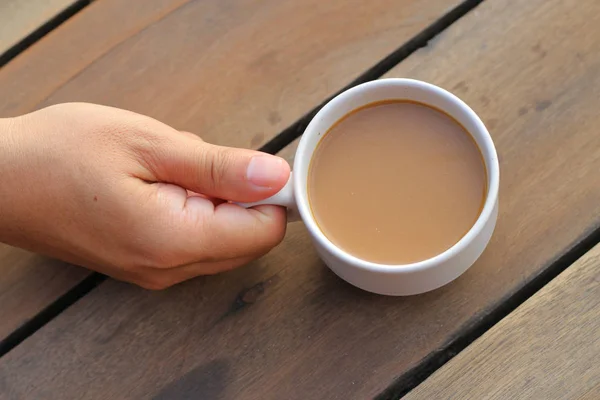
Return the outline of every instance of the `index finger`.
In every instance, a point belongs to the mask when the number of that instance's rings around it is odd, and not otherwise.
[[[244,257],[267,252],[282,241],[286,231],[286,211],[282,207],[270,205],[263,205],[247,209],[235,204],[225,203],[210,208],[205,199],[189,197],[185,206],[186,211],[190,216],[201,224],[198,233],[196,247],[203,256],[197,261],[214,261]]]

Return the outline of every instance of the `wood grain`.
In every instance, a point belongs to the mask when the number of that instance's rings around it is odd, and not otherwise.
[[[122,8],[122,1],[104,0],[92,4],[68,21],[0,70],[0,110],[0,114],[14,115],[34,110],[26,99],[45,97],[48,91],[53,90],[122,41],[168,14],[185,1],[130,1],[125,12]],[[89,272],[83,269],[0,244],[0,341],[21,326],[88,276]],[[115,29],[105,30],[109,21],[113,21]],[[12,108],[18,108],[18,113]]]
[[[317,258],[302,223],[290,224],[285,242],[262,259],[239,270],[216,276],[199,278],[162,292],[149,292],[116,281],[107,281],[0,360],[0,388],[5,398],[137,398],[294,399],[298,398],[361,399],[375,396],[400,375],[446,345],[538,274],[600,225],[600,142],[597,103],[600,87],[600,4],[594,0],[577,1],[535,0],[516,4],[511,0],[487,1],[447,30],[435,43],[402,63],[390,76],[411,76],[435,82],[458,93],[482,115],[496,141],[501,161],[501,215],[491,244],[478,262],[463,276],[447,286],[427,294],[405,298],[382,297],[357,290],[335,277]]]
[[[432,399],[515,399],[520,398],[554,400],[579,399],[594,395],[600,398],[600,306],[600,244],[589,252],[554,280],[435,373],[428,379],[405,397],[406,400]]]
[[[82,269],[73,267],[59,261],[45,258],[29,252],[0,244],[0,339],[5,338],[27,320],[45,308],[60,296],[87,276],[88,272]]]
[[[225,145],[257,148],[429,25],[450,8],[459,4],[460,0],[395,0],[328,2],[313,0],[280,1],[222,0],[197,1],[181,0],[104,0],[93,3],[0,70],[0,116],[19,115],[50,104],[71,101],[87,101],[125,108],[153,116],[178,128],[198,133],[207,141]],[[59,297],[84,276],[80,269],[45,260],[20,251],[4,248],[0,254],[1,270],[11,269],[10,278],[0,277],[0,296],[4,300],[0,306],[0,334],[11,331],[38,312],[50,301]],[[40,287],[40,277],[52,277],[54,284]]]
[[[2,0],[0,3],[0,55],[34,31],[41,25],[45,23],[75,2],[75,0]]]
[[[15,115],[54,103],[69,101],[85,101],[111,105],[147,114],[177,128],[194,132],[215,143],[243,147],[258,147],[418,33],[442,15],[448,8],[459,4],[460,0],[395,1],[391,0],[330,2],[315,0],[300,0],[284,2],[278,0],[260,1],[242,0],[228,1],[212,0],[185,3],[139,30],[119,32],[120,36],[93,45],[94,49],[80,61],[79,51],[66,51],[64,42],[40,43],[44,50],[33,49],[11,64],[0,76],[0,88],[7,88],[18,97],[0,99],[0,115]],[[44,65],[49,46],[62,49],[62,55],[53,55],[52,78],[32,82],[24,78],[38,75]],[[101,1],[86,8],[86,14],[103,12],[94,19],[105,24],[115,16],[122,1],[112,1],[115,5],[108,13]],[[86,15],[78,16],[63,28],[68,29]],[[134,12],[128,1],[126,15]],[[106,34],[104,28],[91,36]],[[87,44],[79,42],[76,46],[83,48]],[[130,3],[149,3],[139,0]]]

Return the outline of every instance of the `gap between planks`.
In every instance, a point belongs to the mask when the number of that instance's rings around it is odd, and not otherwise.
[[[6,50],[4,53],[0,54],[0,68],[1,68],[20,54],[36,43],[48,34],[96,0],[77,0],[39,27]]]
[[[447,362],[541,289],[582,256],[600,242],[600,226],[583,235],[571,245],[570,249],[519,290],[501,301],[485,315],[468,324],[459,336],[454,338],[436,352],[423,359],[418,366],[402,375],[385,390],[375,398],[379,400],[400,398],[416,387]],[[420,48],[427,46],[429,42],[455,22],[479,5],[484,0],[466,0],[443,16],[365,72],[352,82],[285,129],[258,150],[265,152],[275,154],[299,137],[315,114],[332,98],[341,92],[359,84],[377,79]],[[50,305],[0,343],[0,357],[18,345],[59,314],[95,288],[107,278],[103,274],[93,273]],[[16,44],[0,56],[0,68],[93,2],[95,0],[80,0],[70,6]]]
[[[527,283],[519,290],[503,299],[484,316],[476,316],[477,321],[469,322],[465,328],[460,330],[461,334],[457,336],[421,361],[418,366],[406,372],[374,399],[377,400],[392,400],[400,399],[423,382],[446,363],[457,355],[477,339],[553,280],[600,242],[600,225],[590,232],[586,232],[571,245],[568,251],[551,263],[537,276]]]
[[[344,91],[359,84],[378,79],[417,50],[427,46],[429,42],[485,0],[465,0],[442,16],[430,25],[366,71],[352,82],[327,99],[287,128],[282,131],[257,150],[272,154],[277,153],[300,136],[316,113],[332,98]],[[4,339],[0,341],[0,358],[17,346],[61,313],[102,283],[108,277],[93,271],[89,276],[51,304]],[[43,37],[90,4],[96,0],[81,0],[71,6],[16,45],[10,50],[0,56],[0,68]]]

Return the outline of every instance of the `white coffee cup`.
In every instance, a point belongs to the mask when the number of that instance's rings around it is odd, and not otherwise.
[[[489,242],[496,224],[498,212],[499,166],[497,154],[491,137],[483,123],[473,110],[457,97],[445,90],[429,83],[410,79],[381,79],[356,86],[340,94],[327,103],[315,116],[304,132],[296,152],[292,175],[284,188],[274,196],[259,202],[242,204],[247,207],[263,204],[274,204],[287,207],[291,218],[299,216],[306,226],[319,255],[331,270],[344,280],[362,289],[379,294],[401,296],[419,294],[438,288],[454,280],[467,270],[480,256]],[[466,128],[475,140],[484,158],[487,172],[488,188],[483,209],[479,217],[467,234],[448,250],[424,261],[401,265],[385,265],[362,260],[335,246],[321,231],[312,215],[307,192],[307,181],[310,161],[321,137],[327,133],[331,126],[349,113],[363,106],[385,100],[409,100],[429,105],[441,110],[453,117]]]

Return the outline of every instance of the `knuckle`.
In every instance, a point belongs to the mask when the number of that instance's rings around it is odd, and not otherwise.
[[[171,282],[163,277],[148,277],[137,283],[141,287],[145,289],[155,291],[159,291],[164,290],[172,286],[172,282]]]
[[[261,223],[263,232],[263,236],[264,244],[266,248],[271,248],[276,246],[280,244],[283,240],[285,236],[287,227],[286,219],[285,214],[286,210],[278,208],[272,216],[267,220],[269,221],[265,223],[263,219],[261,219]]]
[[[136,224],[142,226],[130,228],[131,236],[136,238],[134,242],[130,242],[128,246],[121,251],[125,255],[129,265],[133,269],[143,268],[160,269],[166,269],[175,267],[182,264],[185,260],[181,260],[185,254],[181,254],[178,241],[170,243],[173,239],[173,231],[167,222],[159,218],[150,225]]]
[[[267,253],[273,248],[280,244],[284,238],[286,231],[285,211],[281,209],[281,216],[278,212],[267,215],[256,209],[248,211],[254,217],[252,221],[248,221],[237,228],[232,228],[227,231],[228,240],[220,240],[219,242],[225,244],[227,248],[220,248],[219,254],[225,254],[228,258],[250,256],[259,257]],[[211,249],[216,249],[214,240],[211,244]]]
[[[285,226],[282,227],[274,224],[270,226],[260,226],[255,229],[252,236],[254,239],[252,254],[258,257],[267,253],[283,241],[285,234]]]
[[[263,244],[262,248],[266,250],[270,250],[271,248],[275,247],[281,243],[285,235],[285,230],[278,227],[273,227],[273,229],[269,230],[267,234],[264,235]]]
[[[114,124],[111,130],[113,139],[123,143],[139,161],[147,165],[148,168],[152,170],[160,164],[159,161],[164,151],[169,148],[168,144],[170,140],[170,136],[165,134],[167,127],[150,117],[138,114],[134,114],[129,117]]]
[[[150,269],[159,270],[167,269],[175,267],[180,264],[173,262],[177,260],[174,254],[169,253],[167,250],[161,249],[161,246],[153,246],[150,244],[143,244],[127,251],[126,261],[121,263],[120,262],[122,270],[134,271]]]
[[[217,187],[223,183],[230,166],[233,164],[233,157],[230,151],[222,148],[215,147],[201,153],[201,160],[200,164],[206,177],[206,183],[214,187]]]
[[[162,251],[157,248],[147,250],[143,256],[143,262],[146,267],[154,269],[159,269],[161,270],[173,268],[180,264],[180,263],[173,261],[177,258],[175,256],[166,251]]]
[[[163,290],[173,285],[174,283],[170,278],[168,273],[164,271],[154,270],[143,264],[138,263],[139,259],[134,262],[130,261],[117,264],[115,266],[119,272],[120,279],[134,284],[145,289],[152,290]]]

